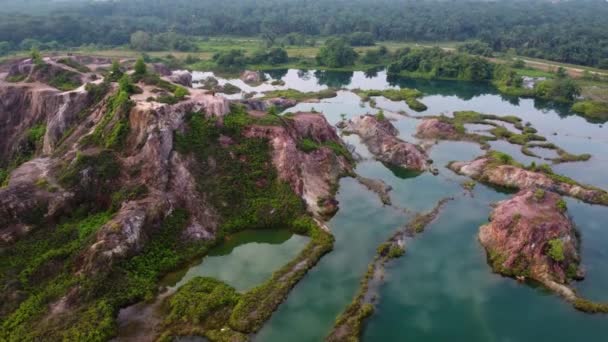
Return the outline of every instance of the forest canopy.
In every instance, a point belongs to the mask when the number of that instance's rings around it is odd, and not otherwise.
[[[466,1],[360,0],[258,0],[254,2],[244,0],[226,1],[196,0],[134,0],[94,1],[90,0],[51,2],[8,0],[0,11],[0,53],[9,49],[27,49],[34,43],[51,49],[60,46],[78,46],[88,44],[115,46],[135,43],[142,51],[164,45],[168,37],[174,38],[172,47],[190,52],[194,48],[180,37],[187,36],[205,37],[223,35],[281,37],[296,33],[306,36],[344,36],[354,45],[370,45],[370,40],[423,41],[479,41],[471,49],[481,49],[482,54],[488,54],[490,50],[503,52],[512,49],[520,55],[608,68],[608,2],[602,0],[552,1],[540,0],[524,1],[516,0],[495,2],[476,0]],[[138,31],[147,33],[152,39],[148,42],[133,41],[131,36]],[[147,37],[141,32],[135,38]],[[38,3],[45,3],[40,6],[31,6]],[[289,40],[295,41],[293,34]]]

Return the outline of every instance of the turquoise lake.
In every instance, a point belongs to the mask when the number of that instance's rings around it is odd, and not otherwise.
[[[430,210],[443,197],[454,197],[425,232],[411,241],[404,256],[388,264],[386,280],[380,288],[376,312],[365,323],[363,341],[567,341],[602,341],[608,335],[608,318],[581,313],[557,296],[542,289],[493,274],[486,262],[485,252],[477,241],[478,228],[487,222],[492,203],[508,198],[509,194],[478,184],[470,195],[460,185],[466,178],[456,175],[444,167],[452,160],[469,160],[485,153],[476,144],[464,142],[442,142],[432,146],[429,153],[440,173],[436,177],[428,173],[416,175],[392,171],[372,158],[356,136],[343,137],[362,158],[355,170],[362,176],[380,179],[392,186],[393,206],[383,206],[378,197],[351,178],[342,178],[338,195],[340,210],[328,223],[336,239],[334,250],[323,258],[299,283],[254,339],[259,342],[295,342],[322,341],[331,329],[335,319],[351,301],[378,245],[407,223],[413,213]],[[267,83],[257,87],[250,87],[237,80],[220,79],[220,83],[230,82],[249,92],[291,88],[303,91],[315,91],[329,87],[342,88],[337,97],[314,103],[301,103],[285,112],[316,110],[323,113],[332,125],[341,120],[341,114],[350,117],[378,111],[362,101],[351,89],[382,89],[390,87],[417,88],[425,94],[421,101],[429,107],[425,112],[417,113],[409,109],[405,103],[376,98],[377,107],[384,109],[404,140],[418,142],[412,135],[420,120],[395,113],[403,110],[412,116],[450,114],[455,111],[469,110],[498,115],[515,115],[530,123],[551,142],[572,153],[591,153],[590,161],[552,165],[555,171],[584,183],[608,189],[608,126],[588,122],[570,112],[567,107],[535,100],[502,96],[489,85],[454,81],[433,81],[389,78],[385,72],[320,72],[296,70],[268,72],[268,78],[285,80],[285,86],[275,87]],[[194,275],[214,276],[243,291],[260,283],[302,249],[306,242],[305,237],[266,235],[274,243],[257,243],[256,233],[250,236],[240,237],[176,276],[171,286],[178,286]],[[608,219],[608,208],[588,205],[568,198],[569,212],[582,236],[582,264],[587,271],[587,278],[574,286],[585,296],[598,301],[608,301],[608,230],[604,224]],[[491,143],[493,148],[510,154],[522,163],[544,163],[542,159],[525,156],[517,145],[499,141]],[[195,72],[195,82],[212,74]],[[537,151],[541,156],[550,157],[549,151]]]

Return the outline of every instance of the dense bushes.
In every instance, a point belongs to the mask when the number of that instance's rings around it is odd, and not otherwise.
[[[252,57],[250,58],[249,62],[255,64],[265,64],[276,65],[286,63],[288,62],[288,55],[285,49],[281,48],[273,48],[266,50],[259,50],[254,52]]]
[[[483,58],[464,54],[453,53],[444,51],[438,48],[431,49],[404,49],[398,52],[394,62],[389,65],[388,72],[392,74],[400,74],[408,76],[413,76],[431,78],[437,78],[467,80],[473,81],[490,80],[492,77],[492,65]]]
[[[242,69],[249,62],[242,50],[231,50],[214,54],[212,58],[218,67],[228,69]]]
[[[554,100],[560,102],[573,102],[580,94],[581,89],[571,78],[557,78],[557,79],[547,80],[537,83],[534,88],[535,95],[540,98],[550,100]]]
[[[479,41],[468,42],[463,44],[458,47],[458,51],[476,55],[479,55],[487,57],[492,57],[493,52],[490,46],[486,43]]]
[[[357,53],[352,48],[344,39],[334,38],[327,41],[324,46],[320,49],[318,54],[316,57],[317,63],[323,66],[334,68],[338,68],[353,65],[358,57]]]

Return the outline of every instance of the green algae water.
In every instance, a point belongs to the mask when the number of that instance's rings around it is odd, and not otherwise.
[[[449,161],[472,159],[484,153],[477,144],[461,142],[442,142],[431,147],[429,154],[439,171],[439,175],[396,172],[375,161],[356,136],[343,137],[362,158],[355,169],[361,176],[383,180],[393,188],[391,194],[393,206],[383,206],[377,196],[349,177],[341,181],[338,197],[341,209],[328,224],[336,239],[334,250],[328,254],[303,278],[254,339],[258,342],[321,341],[329,332],[336,318],[351,301],[379,245],[412,217],[412,213],[430,210],[443,197],[454,197],[425,232],[411,241],[404,256],[388,264],[385,281],[380,288],[375,314],[366,320],[362,341],[532,341],[541,340],[564,341],[603,341],[608,335],[608,317],[580,313],[559,297],[538,287],[493,274],[487,264],[485,252],[477,240],[479,226],[487,223],[492,204],[510,196],[479,183],[471,193],[464,191],[460,184],[468,179],[457,175],[444,168]],[[530,123],[549,141],[574,154],[591,153],[590,161],[552,165],[554,171],[588,184],[608,189],[608,126],[588,122],[565,107],[536,100],[501,96],[488,84],[451,81],[433,81],[390,78],[383,72],[351,73],[284,70],[267,74],[272,79],[282,79],[286,84],[281,87],[246,88],[248,92],[291,88],[303,91],[316,91],[330,87],[342,88],[337,97],[314,103],[301,103],[286,111],[291,112],[315,110],[324,113],[330,123],[335,124],[342,118],[377,112],[350,90],[355,89],[417,88],[426,95],[420,100],[429,108],[419,114],[410,110],[405,103],[376,98],[377,107],[384,109],[404,140],[417,142],[413,135],[420,121],[415,118],[393,114],[403,110],[413,117],[440,114],[450,115],[455,111],[471,110],[489,114],[517,116]],[[584,296],[597,301],[608,301],[608,230],[605,223],[608,218],[608,208],[589,205],[567,198],[569,211],[582,237],[582,265],[587,271],[587,278],[573,286]],[[522,163],[545,163],[542,159],[523,155],[520,146],[503,141],[490,142],[493,149],[508,153]],[[195,80],[203,77],[195,73]]]
[[[244,292],[262,283],[289,260],[296,257],[308,242],[310,238],[303,236],[295,235],[286,230],[248,230],[228,236],[224,243],[210,251],[202,260],[195,262],[188,268],[171,274],[165,277],[164,284],[171,290],[175,290],[185,284],[194,277],[211,277],[220,280],[233,287],[238,291]]]

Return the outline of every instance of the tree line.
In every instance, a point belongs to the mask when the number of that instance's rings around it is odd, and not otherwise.
[[[15,12],[0,14],[0,50],[18,47],[27,39],[70,46],[79,46],[84,44],[119,45],[129,44],[134,33],[141,30],[152,37],[169,32],[186,36],[214,36],[219,35],[262,36],[271,40],[295,33],[310,37],[358,34],[353,37],[352,45],[369,44],[370,40],[429,41],[453,41],[480,40],[489,50],[500,51],[514,50],[519,54],[565,62],[608,68],[608,3],[603,0],[586,0],[553,2],[541,0],[524,1],[520,0],[493,2],[477,0],[466,1],[362,0],[259,0],[254,2],[241,0],[219,2],[208,0],[130,0],[100,1],[85,0],[77,2],[61,2],[45,6],[46,11],[29,14],[24,6],[21,14]],[[17,12],[19,7],[13,4],[10,8]]]

